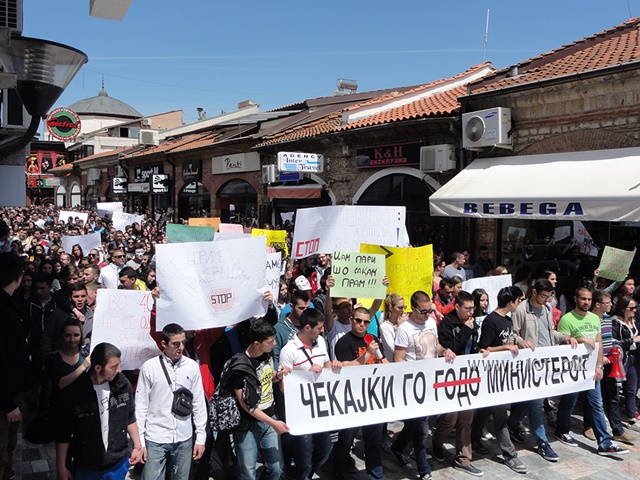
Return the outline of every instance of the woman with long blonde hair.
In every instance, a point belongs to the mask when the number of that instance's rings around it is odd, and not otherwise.
[[[384,320],[379,327],[379,335],[385,356],[390,362],[393,362],[393,355],[395,348],[395,337],[398,326],[408,318],[408,314],[405,311],[405,301],[401,294],[391,293],[386,296],[384,303]]]

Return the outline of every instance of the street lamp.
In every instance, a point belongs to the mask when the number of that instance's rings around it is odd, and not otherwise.
[[[12,140],[0,146],[0,156],[5,156],[24,148],[32,139],[39,126],[40,119],[44,117],[83,65],[88,61],[88,57],[82,52],[71,47],[49,41],[24,37],[16,37],[11,39],[10,46],[0,47],[0,61],[6,73],[15,73],[17,84],[16,90],[27,111],[33,117],[26,133],[21,137]]]

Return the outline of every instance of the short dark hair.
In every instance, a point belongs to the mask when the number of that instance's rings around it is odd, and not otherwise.
[[[429,296],[426,292],[422,291],[417,291],[412,294],[412,295],[410,299],[410,303],[412,308],[417,308],[419,303],[423,302],[427,302],[431,301],[431,300]]]
[[[52,286],[53,282],[53,277],[51,274],[43,273],[41,272],[36,275],[33,280],[33,284],[40,283],[45,283],[50,287]]]
[[[125,267],[121,269],[118,275],[119,278],[126,276],[130,278],[136,278],[137,280],[137,272],[131,267]]]
[[[0,254],[0,288],[7,286],[20,278],[24,271],[24,262],[21,257],[11,252],[8,252]]]
[[[597,303],[603,303],[604,299],[607,298],[612,298],[611,294],[609,292],[597,290],[593,293],[592,300],[592,307]]]
[[[300,315],[299,322],[301,327],[303,328],[308,324],[311,328],[315,328],[320,322],[325,322],[325,318],[323,314],[319,310],[315,309],[308,308]]]
[[[171,337],[175,335],[179,335],[185,332],[183,327],[176,323],[166,324],[162,331],[163,339],[164,343],[168,343]]]
[[[353,310],[352,315],[354,315],[357,313],[365,314],[369,317],[371,317],[371,312],[366,308],[362,306],[359,306]]]
[[[456,260],[459,256],[463,256],[463,253],[459,251],[454,251],[451,255],[451,260],[452,262]]]
[[[295,290],[291,296],[290,300],[290,304],[295,307],[298,303],[298,301],[307,302],[309,302],[309,298],[307,294],[308,293],[302,292],[304,291]]]
[[[109,343],[104,342],[99,344],[92,348],[91,353],[91,369],[95,370],[96,365],[100,365],[103,369],[112,358],[121,358],[121,352],[116,346]]]
[[[536,290],[537,294],[543,291],[553,292],[554,289],[553,286],[549,280],[545,278],[537,278],[533,283],[530,288],[531,291]]]
[[[72,284],[71,284],[69,288],[69,294],[71,295],[73,292],[87,290],[86,285],[81,282],[76,282]]]
[[[259,319],[252,324],[249,330],[248,338],[251,344],[254,342],[262,343],[269,338],[276,336],[276,331],[273,325],[267,321],[263,319]]]
[[[501,288],[497,296],[498,304],[498,308],[504,308],[510,303],[515,301],[523,295],[522,291],[519,287],[515,286],[509,286]]]
[[[446,277],[442,277],[439,284],[441,288],[442,287],[446,286],[453,287],[454,285],[453,280],[450,278]]]
[[[457,296],[455,298],[455,305],[460,306],[461,306],[466,302],[474,302],[474,296],[470,293],[463,290],[459,292]]]

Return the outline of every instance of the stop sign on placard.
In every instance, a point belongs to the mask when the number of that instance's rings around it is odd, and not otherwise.
[[[209,304],[211,308],[214,312],[221,312],[228,311],[232,309],[237,297],[233,291],[229,286],[224,288],[215,288],[211,290],[209,297]]]

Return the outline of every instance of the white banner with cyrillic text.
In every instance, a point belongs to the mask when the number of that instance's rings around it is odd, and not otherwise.
[[[262,299],[263,293],[268,289],[266,275],[267,254],[265,236],[215,242],[193,242],[170,244],[157,244],[156,249],[156,263],[157,283],[160,290],[160,297],[157,302],[157,331],[170,323],[178,323],[186,330],[194,330],[225,326],[238,323],[251,317],[265,315],[267,304]]]
[[[121,365],[123,370],[132,370],[139,369],[146,360],[159,355],[160,351],[156,343],[150,335],[150,315],[154,301],[149,291],[129,290],[98,289],[97,294],[91,342],[92,349],[101,342],[108,342],[118,347],[121,351]]]
[[[306,371],[295,370],[284,378],[286,421],[293,435],[299,435],[347,428],[512,403],[539,398],[551,397],[593,388],[597,351],[590,351],[582,343],[576,350],[568,346],[543,347],[535,350],[522,349],[515,358],[511,352],[494,352],[483,358],[480,354],[459,356],[450,364],[442,358],[398,363],[344,367],[340,370],[325,369],[319,374]]]
[[[321,253],[332,254],[336,251],[360,252],[360,243],[393,246],[403,246],[407,244],[405,224],[406,207],[362,206],[329,206],[297,209],[296,220],[291,254],[291,258],[304,258],[314,254]]]

